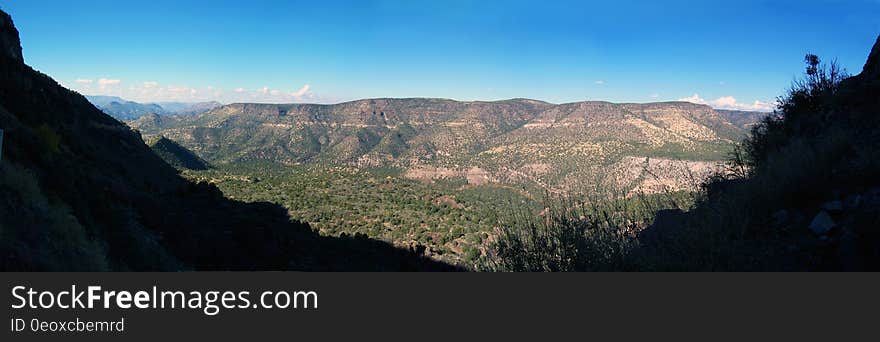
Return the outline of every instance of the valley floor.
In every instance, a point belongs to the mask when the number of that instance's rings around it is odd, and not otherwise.
[[[227,197],[247,202],[273,202],[287,207],[291,219],[307,222],[323,235],[333,236],[348,235],[361,235],[388,242],[402,248],[412,249],[437,260],[474,268],[486,253],[498,231],[499,222],[509,221],[512,216],[522,215],[540,217],[546,210],[549,201],[560,196],[546,191],[538,185],[515,185],[496,183],[474,184],[463,178],[424,180],[412,180],[401,170],[380,168],[364,169],[348,166],[283,166],[276,164],[240,164],[221,166],[213,169],[200,171],[184,170],[182,175],[194,181],[205,181],[215,184]],[[676,197],[683,206],[688,202],[686,192],[651,195],[647,197]],[[644,197],[632,196],[625,201],[644,201]]]

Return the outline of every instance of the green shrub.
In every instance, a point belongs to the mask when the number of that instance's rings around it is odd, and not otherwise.
[[[46,124],[43,124],[33,130],[35,134],[42,143],[44,149],[44,153],[48,155],[52,155],[58,153],[61,140],[60,136]]]
[[[545,199],[545,209],[538,215],[528,210],[514,210],[500,215],[499,228],[486,256],[478,261],[475,268],[482,270],[499,271],[604,271],[633,269],[637,267],[637,262],[630,253],[638,245],[637,232],[651,222],[654,212],[661,209],[678,207],[688,195],[672,193],[628,197],[622,194],[611,196],[594,194],[591,201],[576,201],[568,197],[550,198]]]

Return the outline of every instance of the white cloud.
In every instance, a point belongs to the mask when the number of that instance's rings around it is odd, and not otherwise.
[[[661,96],[657,93],[653,93],[649,95],[650,98],[655,99],[659,98]]]
[[[605,81],[603,80],[596,80],[594,83],[594,84],[599,85],[604,85],[605,83]]]
[[[109,88],[115,87],[115,86],[120,84],[122,80],[116,79],[111,79],[101,78],[99,79],[98,79],[97,83],[99,87],[100,91],[105,91]]]
[[[116,85],[121,83],[121,80],[117,79],[111,79],[101,78],[98,80],[98,84],[101,86],[107,86]]]
[[[705,100],[699,97],[699,95],[695,93],[693,96],[678,99],[678,101],[688,102],[700,104],[706,104]]]
[[[129,83],[116,79],[90,79],[82,78],[73,81],[71,89],[87,95],[102,95],[117,96],[128,100],[145,103],[154,102],[190,102],[213,101],[224,103],[246,102],[271,103],[290,103],[299,102],[326,103],[339,100],[314,95],[310,85],[306,84],[298,89],[273,89],[266,86],[253,90],[249,90],[243,87],[228,89],[217,88],[216,86],[196,87],[185,85],[169,85],[154,81],[148,81]]]
[[[191,88],[184,86],[176,86],[172,85],[165,88],[168,92],[175,93],[180,93],[182,94],[190,92]]]
[[[297,91],[291,94],[294,97],[301,97],[305,95],[309,92],[311,87],[310,86],[309,84],[306,84]]]
[[[736,110],[759,111],[768,112],[774,110],[776,103],[774,102],[766,102],[757,100],[751,103],[740,103],[732,96],[725,96],[712,100],[705,100],[695,93],[695,94],[689,97],[678,99],[678,101],[681,101],[708,105],[714,108],[723,109]]]
[[[719,107],[733,107],[737,105],[737,101],[734,97],[730,96],[726,96],[718,98],[714,101],[712,101],[712,104]]]

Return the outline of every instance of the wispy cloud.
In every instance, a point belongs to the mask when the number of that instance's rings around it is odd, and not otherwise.
[[[309,92],[311,87],[310,86],[309,84],[306,84],[297,91],[291,94],[293,96],[299,98],[297,97],[301,97],[305,95]]]
[[[603,80],[596,80],[594,83],[594,84],[599,85],[604,85],[606,82]]]
[[[708,105],[714,108],[722,109],[737,110],[760,111],[768,112],[774,110],[776,103],[774,102],[767,102],[756,100],[751,103],[740,103],[732,96],[726,96],[720,97],[714,100],[705,100],[696,93],[691,96],[679,99],[677,101],[681,101]]]
[[[85,85],[89,85],[93,83],[93,80],[89,79],[77,79],[74,81],[76,84]]]

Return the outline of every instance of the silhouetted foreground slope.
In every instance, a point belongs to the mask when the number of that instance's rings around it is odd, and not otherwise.
[[[305,224],[291,222],[282,207],[266,203],[243,203],[226,199],[214,185],[191,183],[179,177],[176,171],[150,150],[136,133],[94,107],[82,96],[58,85],[55,81],[24,64],[18,34],[9,15],[0,10],[0,126],[5,132],[3,158],[0,168],[0,270],[178,270],[182,269],[341,270],[454,270],[450,265],[437,263],[385,243],[364,238],[331,238],[318,236]]]
[[[750,137],[741,146],[739,157],[732,161],[731,173],[708,183],[702,199],[695,209],[685,213],[668,211],[659,214],[655,223],[640,234],[642,248],[637,252],[648,261],[648,268],[660,269],[727,270],[880,270],[880,38],[879,36],[860,75],[848,77],[833,65],[823,66],[816,55],[806,55],[807,71],[805,79],[795,84],[785,97],[775,113],[755,126]]]

